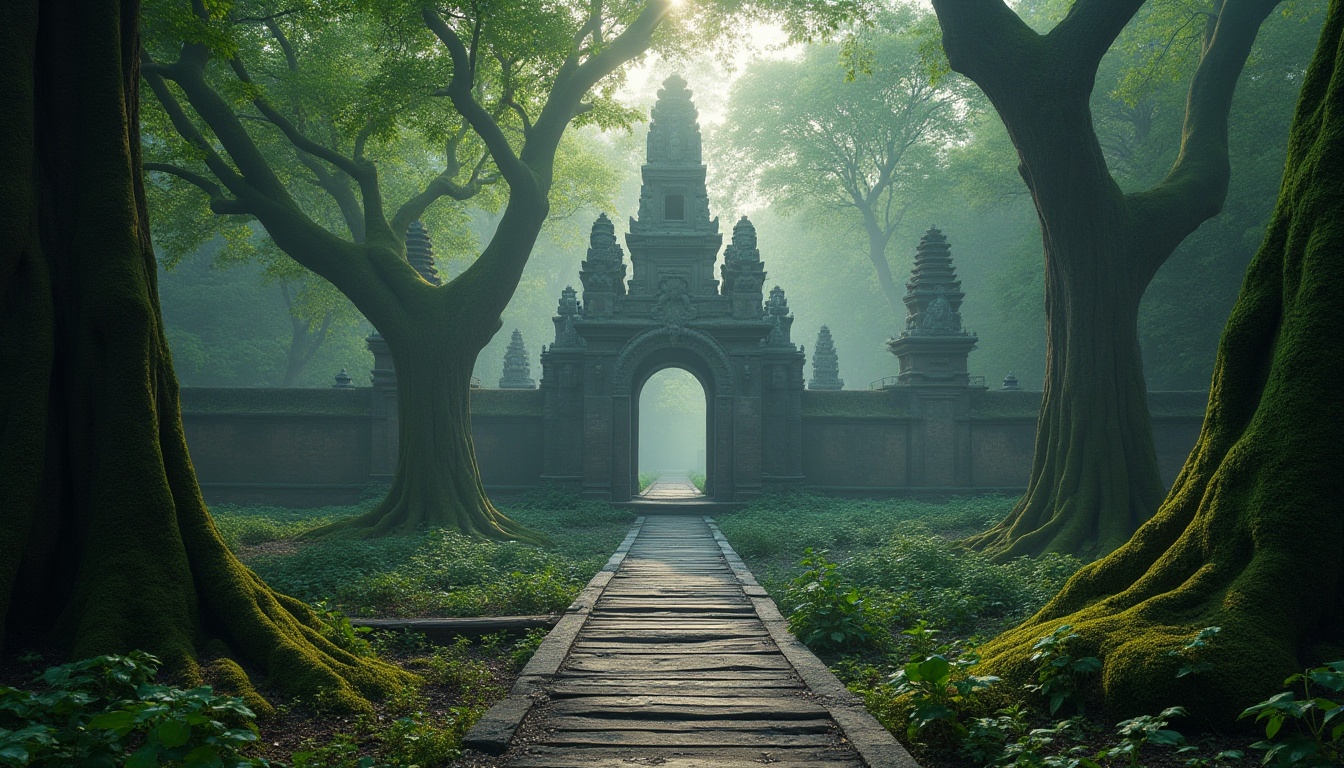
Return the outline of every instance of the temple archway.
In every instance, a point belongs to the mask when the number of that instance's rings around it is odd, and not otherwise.
[[[675,366],[699,379],[706,393],[706,473],[711,497],[724,502],[750,498],[766,490],[795,487],[801,483],[801,409],[803,354],[789,338],[793,320],[782,288],[774,288],[766,302],[762,288],[766,277],[753,226],[744,216],[735,226],[718,276],[714,269],[723,240],[717,219],[710,219],[697,114],[684,80],[674,75],[665,82],[652,113],[638,214],[630,220],[626,241],[631,253],[628,266],[613,224],[603,213],[593,225],[587,256],[581,265],[582,301],[573,287],[563,290],[554,319],[555,341],[542,352],[547,481],[580,487],[587,496],[625,502],[638,492],[638,407],[641,388],[656,371]]]
[[[632,413],[631,465],[636,468],[636,476],[641,493],[647,480],[683,476],[693,484],[700,482],[705,495],[713,496],[712,474],[708,470],[712,462],[712,450],[708,437],[713,434],[712,405],[712,381],[708,385],[698,376],[682,365],[674,363],[657,367],[637,384],[631,401]]]

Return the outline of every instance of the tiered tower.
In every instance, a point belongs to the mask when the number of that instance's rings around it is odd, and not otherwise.
[[[420,220],[411,223],[406,233],[406,248],[407,260],[414,269],[428,282],[436,286],[442,283],[435,264],[432,242],[424,225]]]
[[[613,315],[617,297],[625,295],[626,268],[623,251],[616,239],[613,222],[602,212],[593,225],[590,236],[590,244],[586,260],[582,262],[580,276],[584,289],[583,301],[589,317],[604,317]]]
[[[506,351],[503,364],[503,374],[498,384],[500,389],[536,389],[536,383],[530,376],[530,367],[526,347],[520,330],[515,329],[512,334],[511,341]]]
[[[838,356],[831,333],[828,327],[823,325],[820,330],[812,357],[813,375],[808,384],[808,390],[842,390],[844,383],[839,377]]]
[[[642,184],[637,217],[630,220],[627,240],[634,270],[629,287],[630,295],[652,297],[672,290],[693,296],[718,294],[718,283],[712,270],[722,241],[717,218],[710,220],[706,182],[707,169],[702,160],[701,137],[697,113],[685,80],[675,74],[665,81],[652,112],[647,141],[647,161],[642,167]]]
[[[888,342],[889,349],[899,360],[898,383],[904,385],[965,387],[969,385],[967,357],[978,341],[976,336],[963,330],[960,309],[964,296],[952,262],[951,250],[946,237],[935,227],[931,227],[922,238],[917,249],[912,276],[903,300],[908,312],[905,330]]]

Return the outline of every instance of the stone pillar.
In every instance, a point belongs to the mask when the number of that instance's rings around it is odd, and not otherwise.
[[[905,328],[887,344],[889,349],[899,360],[898,385],[965,387],[969,385],[967,357],[978,341],[976,336],[963,330],[959,310],[965,295],[960,289],[946,237],[937,228],[930,228],[919,244],[912,273],[904,300],[908,314]]]
[[[820,330],[812,357],[813,373],[812,379],[808,383],[808,390],[843,390],[844,381],[839,377],[838,358],[833,339],[828,327],[823,325]]]
[[[530,367],[526,347],[520,330],[515,329],[512,334],[511,341],[504,356],[503,373],[498,383],[500,389],[536,389],[536,383],[530,376]]]

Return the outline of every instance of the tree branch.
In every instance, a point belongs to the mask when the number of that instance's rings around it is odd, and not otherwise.
[[[987,94],[1003,85],[1016,81],[1025,67],[1041,64],[1039,57],[1044,41],[1002,0],[931,0],[942,31],[943,46],[951,68],[978,84]]]
[[[1069,71],[1093,81],[1099,63],[1119,34],[1146,0],[1075,0],[1067,15],[1045,37],[1061,63],[1067,61]]]
[[[142,164],[143,171],[165,173],[179,178],[197,187],[208,196],[212,212],[225,215],[248,214],[246,207],[237,199],[228,197],[218,184],[199,174],[169,163],[146,162]]]
[[[467,50],[459,37],[437,12],[427,8],[421,13],[425,24],[448,48],[453,64],[453,76],[441,94],[449,97],[458,111],[482,139],[505,180],[514,192],[520,193],[530,186],[536,188],[536,179],[514,152],[499,125],[476,99],[472,92],[473,86],[471,68]]]
[[[1170,241],[1170,248],[1153,249],[1149,252],[1166,254],[1204,221],[1218,214],[1226,198],[1231,174],[1228,143],[1229,117],[1236,86],[1261,25],[1281,0],[1226,0],[1214,26],[1209,42],[1192,79],[1187,101],[1180,152],[1166,178],[1152,189],[1127,196],[1136,221],[1146,222],[1145,229]],[[1158,262],[1143,269],[1143,279],[1150,279],[1162,262]]]

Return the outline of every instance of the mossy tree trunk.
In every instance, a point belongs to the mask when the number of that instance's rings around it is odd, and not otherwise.
[[[1046,275],[1046,376],[1028,491],[1005,520],[965,543],[1000,559],[1060,551],[1088,557],[1106,554],[1121,544],[1158,508],[1163,490],[1153,445],[1137,333],[1138,305],[1149,281],[1182,240],[1222,208],[1230,175],[1227,146],[1228,116],[1236,83],[1260,26],[1279,0],[1223,0],[1206,26],[1202,56],[1189,91],[1180,153],[1166,179],[1148,191],[1123,194],[1110,173],[1092,122],[1089,103],[1100,59],[1142,4],[1142,0],[1076,0],[1066,18],[1046,35],[1036,33],[1000,0],[934,0],[949,63],[983,89],[1003,120],[1020,158],[1019,170],[1032,195],[1041,225]]]
[[[614,36],[601,2],[594,3],[537,114],[529,115],[523,104],[505,100],[493,114],[479,100],[477,56],[491,54],[479,45],[483,20],[447,20],[432,8],[422,11],[420,21],[443,43],[451,58],[453,75],[438,95],[447,96],[465,121],[462,131],[475,131],[510,195],[492,240],[467,270],[444,286],[428,284],[405,260],[406,228],[441,198],[467,199],[481,189],[484,157],[464,184],[454,142],[449,144],[447,168],[389,215],[374,163],[363,155],[363,138],[348,156],[305,135],[255,88],[251,106],[281,132],[308,164],[322,171],[345,217],[350,239],[330,233],[303,212],[266,158],[242,116],[209,79],[210,68],[229,67],[241,85],[253,86],[241,60],[216,61],[220,53],[194,41],[181,44],[176,61],[145,63],[146,79],[180,136],[195,147],[212,177],[157,163],[153,170],[175,174],[203,189],[217,214],[255,216],[281,251],[338,288],[385,337],[397,368],[399,403],[399,454],[393,484],[385,500],[369,514],[319,529],[315,535],[346,529],[368,536],[444,527],[494,539],[543,541],[496,510],[484,492],[471,441],[468,383],[478,354],[501,327],[501,319],[549,211],[554,162],[561,139],[572,119],[589,107],[584,101],[595,84],[647,49],[671,0],[651,0]],[[521,116],[521,149],[498,119],[515,112]],[[201,26],[228,24],[194,4]],[[213,139],[203,135],[196,122],[209,126]]]
[[[1118,551],[1080,571],[1038,615],[983,648],[988,667],[1020,679],[1029,673],[1032,642],[1062,624],[1072,624],[1085,640],[1079,651],[1096,653],[1104,662],[1101,681],[1106,703],[1120,714],[1154,711],[1181,703],[1217,726],[1225,726],[1243,708],[1277,691],[1288,674],[1344,654],[1344,451],[1339,446],[1339,426],[1344,423],[1344,345],[1341,341],[1344,291],[1344,119],[1337,108],[1344,100],[1344,2],[1333,0],[1315,59],[1308,70],[1290,137],[1285,176],[1265,240],[1253,260],[1220,343],[1205,421],[1198,443],[1157,515]],[[1212,671],[1175,680],[1179,660],[1167,655],[1207,625],[1223,628],[1199,660],[1213,663]]]
[[[321,698],[339,709],[368,710],[368,700],[411,682],[411,676],[383,663],[351,656],[325,639],[322,624],[304,604],[270,589],[230,554],[206,511],[187,452],[175,378],[162,325],[140,168],[138,3],[131,0],[28,0],[10,8],[0,29],[0,96],[9,109],[0,154],[0,345],[10,357],[0,391],[0,607],[5,645],[54,642],[75,657],[148,649],[189,679],[199,679],[198,649],[233,657],[268,676],[273,684],[292,694]],[[236,685],[248,687],[236,663],[221,657],[218,669]]]

